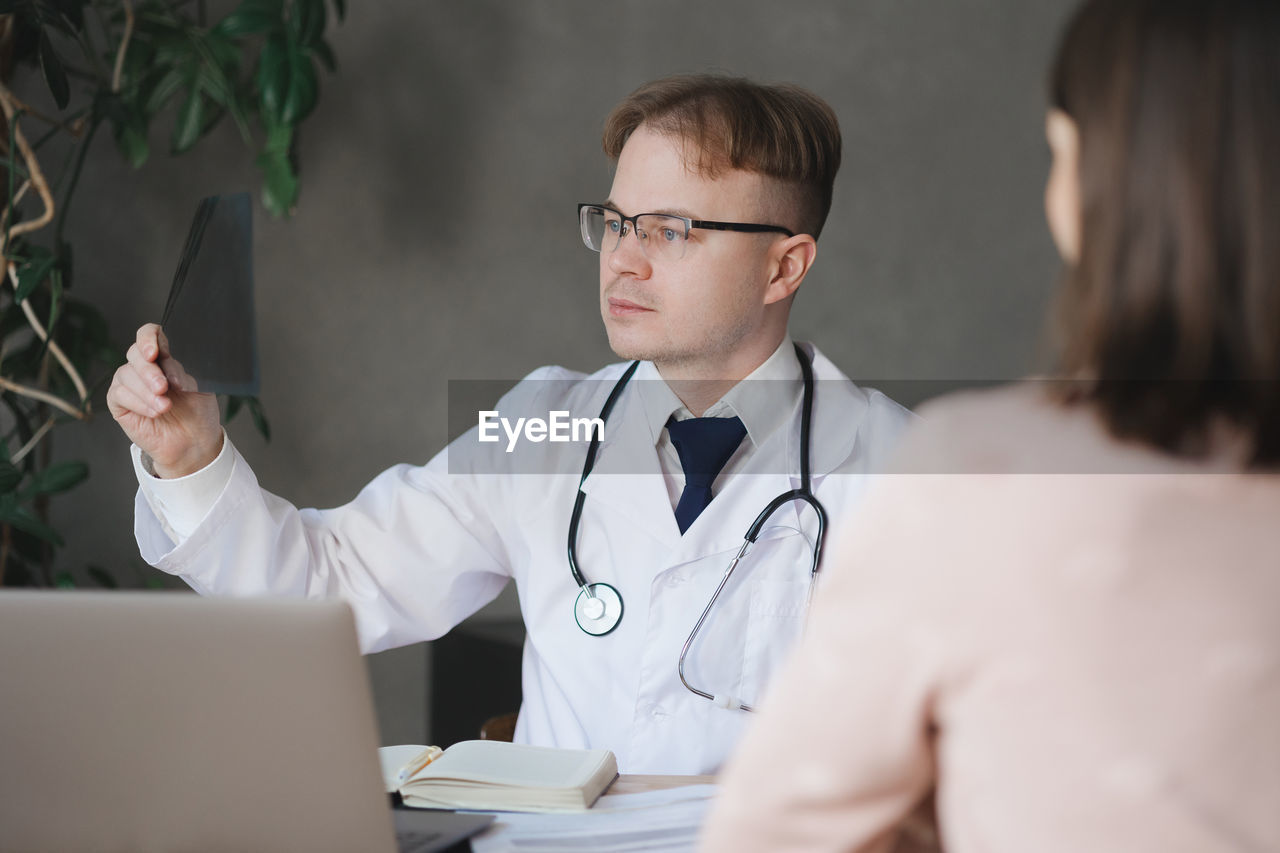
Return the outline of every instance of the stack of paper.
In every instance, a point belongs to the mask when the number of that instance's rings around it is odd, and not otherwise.
[[[590,811],[576,814],[499,814],[496,821],[485,832],[471,839],[473,853],[562,853],[567,850],[589,850],[595,853],[638,853],[642,851],[694,851],[702,821],[717,790],[716,785],[691,785],[634,794],[608,795],[601,797]]]

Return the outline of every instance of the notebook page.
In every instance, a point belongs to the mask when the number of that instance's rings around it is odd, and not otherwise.
[[[528,787],[576,788],[585,785],[606,759],[607,750],[569,750],[487,741],[464,741],[449,747],[442,756],[415,775],[414,780],[466,780],[489,784]]]

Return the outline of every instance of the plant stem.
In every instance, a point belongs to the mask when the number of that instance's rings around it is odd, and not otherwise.
[[[69,202],[77,186],[90,145],[97,130],[100,125],[100,120],[96,119],[90,123],[89,128],[80,146],[72,173],[70,183],[63,197],[62,206],[58,213],[54,228],[54,249],[62,244],[62,235],[69,206]]]
[[[50,416],[27,442],[15,453],[10,461],[15,465],[18,463],[31,451],[56,423],[56,417]]]
[[[30,326],[35,333],[46,345],[48,352],[52,353],[69,377],[79,394],[81,406],[84,407],[88,399],[88,394],[84,383],[75,367],[60,347],[50,336],[49,332],[45,330],[30,305],[29,300],[24,299],[20,304]],[[15,295],[19,283],[16,271],[16,265],[9,263],[8,268],[8,275],[15,289]]]
[[[33,387],[29,387],[0,376],[0,388],[11,391],[16,394],[42,402],[54,407],[78,420],[86,420],[88,415],[55,395]]]
[[[126,18],[125,27],[117,53],[113,73],[111,89],[112,93],[119,93],[124,61],[133,32],[135,24],[135,19],[133,7],[131,0],[122,0]]]
[[[3,217],[0,221],[0,225],[6,226],[3,241],[0,245],[0,254],[4,255],[7,262],[8,237],[7,225],[16,203],[14,189],[14,173],[17,162],[16,151],[17,112],[15,116],[8,119],[8,138],[7,179],[8,183],[7,200]]]
[[[12,94],[5,84],[0,83],[0,106],[11,126],[13,138],[30,172],[32,183],[36,188],[46,208],[39,218],[27,222],[23,222],[8,228],[4,236],[4,245],[7,246],[9,241],[15,236],[37,230],[46,226],[54,218],[54,201],[46,180],[33,151],[20,128],[16,126],[17,114]]]

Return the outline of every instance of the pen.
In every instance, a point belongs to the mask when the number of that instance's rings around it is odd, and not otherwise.
[[[406,763],[399,773],[398,780],[402,784],[443,754],[443,750],[437,746],[429,746],[422,752]]]

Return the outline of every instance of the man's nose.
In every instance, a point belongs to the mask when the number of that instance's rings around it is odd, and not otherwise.
[[[633,227],[624,230],[616,247],[608,255],[609,268],[617,275],[630,275],[640,278],[647,278],[652,270],[647,258],[644,254],[640,236]]]

